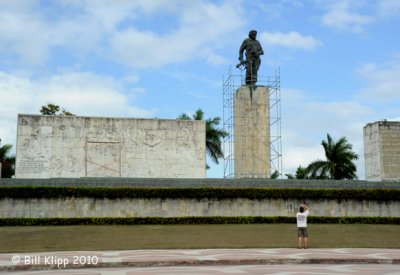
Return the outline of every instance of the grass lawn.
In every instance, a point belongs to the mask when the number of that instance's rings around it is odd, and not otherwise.
[[[68,251],[73,250],[81,251],[102,250],[160,249],[217,248],[287,248],[296,247],[297,230],[294,224],[228,224],[224,225],[114,225],[100,226],[96,225],[78,226],[28,226],[0,227],[0,253],[10,252]],[[309,248],[400,248],[400,225],[344,224],[309,224]]]

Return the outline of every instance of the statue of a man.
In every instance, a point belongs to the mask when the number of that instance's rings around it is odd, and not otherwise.
[[[256,30],[251,30],[249,33],[249,38],[245,39],[242,44],[239,51],[239,56],[240,64],[245,64],[246,68],[246,80],[245,78],[246,85],[254,85],[257,81],[257,73],[261,63],[260,55],[264,54],[262,47],[258,40],[256,40],[257,32]],[[246,51],[246,60],[243,60],[243,52]]]

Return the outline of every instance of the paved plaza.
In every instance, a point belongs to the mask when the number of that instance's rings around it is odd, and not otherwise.
[[[16,274],[78,274],[82,275],[97,274],[233,274],[366,274],[400,274],[400,249],[352,249],[348,248],[338,249],[298,249],[288,248],[286,249],[191,249],[169,250],[142,250],[120,251],[53,252],[33,253],[14,253],[0,254],[0,272],[12,272]]]
[[[169,275],[178,274],[187,275],[191,274],[200,275],[208,275],[213,274],[217,275],[238,274],[249,274],[253,275],[262,274],[290,275],[299,274],[309,275],[316,274],[333,275],[337,274],[362,275],[400,275],[399,266],[380,264],[379,265],[371,264],[367,265],[363,264],[341,265],[309,264],[311,265],[239,265],[217,266],[184,266],[162,267],[147,267],[109,268],[77,269],[61,270],[31,271],[17,272],[12,274],[28,275],[49,274],[90,275],[116,275],[120,274],[133,275]]]

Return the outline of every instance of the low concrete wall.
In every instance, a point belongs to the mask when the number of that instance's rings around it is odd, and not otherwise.
[[[55,199],[16,199],[6,198],[0,199],[0,218],[28,217],[32,218],[51,217],[173,217],[196,216],[294,216],[301,201],[297,199],[272,199],[252,200],[243,198],[231,199],[144,199],[114,199],[75,198],[68,197]],[[377,188],[394,189],[400,189],[400,184],[396,182],[337,181],[327,180],[281,180],[259,179],[238,179],[234,180],[218,179],[179,179],[99,178],[84,178],[68,179],[59,178],[55,179],[0,179],[0,186],[16,187],[21,186],[43,186],[118,187],[149,187],[158,188],[162,187],[185,188],[219,187],[234,188],[299,188],[306,189],[310,188],[325,189],[373,189]],[[337,217],[346,216],[400,217],[400,201],[394,201],[338,200],[334,199],[330,200],[306,200],[311,208],[311,215]]]
[[[294,199],[272,199],[252,200],[243,198],[218,200],[218,199],[121,199],[112,200],[108,199],[78,198],[40,199],[29,199],[25,200],[5,198],[0,201],[0,218],[8,218],[23,217],[27,218],[76,217],[172,217],[199,216],[295,216],[297,208],[301,201]],[[392,217],[400,217],[400,201],[383,202],[350,200],[318,200],[306,202],[311,206],[311,215],[332,217],[351,216]]]

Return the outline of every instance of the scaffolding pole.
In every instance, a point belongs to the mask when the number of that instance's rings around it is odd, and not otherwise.
[[[282,177],[282,147],[281,124],[281,99],[280,76],[280,71],[278,67],[273,76],[258,76],[258,86],[267,86],[269,93],[269,122],[268,120],[270,131],[270,163],[266,165],[270,165],[271,174],[278,173],[278,178]],[[233,74],[230,67],[227,78],[223,77],[223,128],[229,135],[223,140],[224,160],[224,179],[235,178],[234,162],[235,162],[234,146],[235,140],[234,131],[235,127],[234,112],[234,99],[236,91],[245,83],[245,76],[242,74]]]

